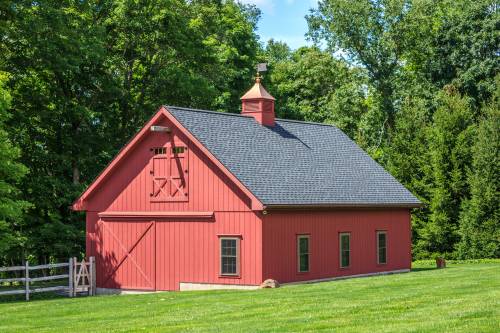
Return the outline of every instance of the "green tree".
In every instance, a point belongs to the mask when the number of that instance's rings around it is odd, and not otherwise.
[[[359,120],[366,110],[364,102],[365,96],[363,88],[364,79],[362,71],[356,68],[350,68],[346,62],[336,59],[330,54],[315,47],[303,47],[291,53],[289,59],[282,55],[280,61],[270,61],[270,72],[267,76],[266,84],[277,100],[276,107],[277,116],[310,121],[335,124],[353,138],[355,137]],[[267,50],[275,50],[275,44],[269,44]],[[277,53],[270,53],[273,57]]]
[[[430,213],[429,204],[432,182],[430,177],[427,135],[428,128],[432,127],[432,118],[429,106],[427,102],[424,98],[412,98],[408,97],[402,104],[401,110],[398,114],[396,120],[396,125],[391,143],[385,150],[386,158],[386,165],[389,172],[424,203],[424,207],[416,209],[412,212],[412,223],[413,241],[416,242],[420,240],[419,232],[427,222]],[[418,256],[418,252],[413,254]]]
[[[118,83],[118,111],[115,121],[119,127],[117,135],[121,143],[130,137],[162,103],[190,107],[206,108],[237,112],[240,106],[239,98],[248,86],[259,48],[255,31],[258,12],[252,11],[253,7],[243,6],[233,1],[194,1],[168,0],[154,1],[148,0],[134,1],[123,0],[112,2],[106,15],[102,20],[106,30],[108,53],[107,63]]]
[[[25,166],[18,162],[20,155],[20,150],[11,141],[6,130],[6,122],[10,116],[9,109],[11,98],[5,86],[7,79],[7,74],[0,72],[0,265],[4,262],[12,263],[9,260],[18,256],[23,247],[25,240],[21,231],[23,214],[30,204],[20,199],[20,192],[18,187],[20,180],[24,177],[28,170]]]
[[[271,38],[267,43],[264,52],[263,56],[269,64],[274,65],[288,61],[290,61],[292,56],[292,51],[286,43],[281,41],[277,41]]]
[[[500,59],[498,55],[498,46],[500,42],[500,13],[497,2],[492,0],[464,0],[460,1],[446,0],[419,0],[413,1],[404,24],[401,28],[401,38],[404,42],[404,57],[407,62],[407,66],[423,80],[431,83],[439,89],[448,84],[452,84],[458,88],[460,92],[472,98],[476,108],[488,100],[495,91],[495,76],[500,69]]]
[[[459,95],[453,87],[448,87],[445,91],[438,95],[438,107],[433,116],[433,122],[427,131],[427,143],[429,158],[429,165],[424,170],[430,177],[428,182],[431,187],[429,191],[429,206],[430,212],[427,223],[418,231],[420,238],[416,244],[417,257],[427,257],[433,254],[438,254],[448,256],[453,256],[456,244],[460,240],[459,229],[459,209],[464,199],[469,196],[469,189],[466,175],[470,168],[471,154],[471,148],[474,138],[475,127],[470,102],[467,98]]]
[[[236,112],[240,105],[239,98],[248,86],[259,49],[255,30],[259,13],[255,7],[242,5],[234,1],[195,1],[173,0],[151,1],[98,1],[50,0],[34,1],[17,0],[9,4],[0,4],[1,23],[0,69],[9,69],[12,78],[9,83],[12,96],[13,117],[8,120],[9,134],[22,151],[21,160],[30,170],[30,175],[20,183],[22,196],[34,204],[24,217],[27,226],[22,235],[28,239],[26,251],[43,263],[52,257],[62,258],[83,252],[84,226],[81,215],[71,212],[69,206],[78,195],[154,111],[162,104],[212,108]]]
[[[21,160],[30,170],[29,176],[24,178],[20,186],[23,198],[34,204],[24,217],[26,225],[22,235],[27,238],[26,251],[41,262],[46,262],[52,257],[64,258],[81,253],[83,248],[84,226],[80,217],[71,212],[69,206],[82,189],[81,178],[93,177],[103,163],[101,152],[109,152],[109,141],[106,136],[108,123],[107,112],[113,112],[111,101],[114,85],[106,70],[104,32],[94,21],[97,15],[95,3],[84,1],[15,1],[12,24],[7,29],[7,37],[3,40],[8,51],[2,61],[4,66],[11,69],[11,85],[13,116],[8,122],[9,134],[22,151]]]
[[[497,88],[497,94],[488,105],[484,107],[484,117],[479,123],[475,142],[472,148],[472,169],[468,178],[471,194],[470,199],[463,202],[460,218],[460,228],[459,232],[461,239],[458,245],[458,254],[460,258],[500,258],[500,252],[500,163],[500,107],[499,102],[500,92]]]
[[[384,116],[382,123],[386,128],[390,129],[394,128],[395,114],[395,92],[403,54],[402,41],[399,34],[400,29],[408,10],[409,2],[404,0],[362,0],[358,1],[340,0],[321,0],[318,5],[318,9],[306,17],[309,24],[309,34],[315,42],[320,43],[324,41],[331,52],[346,56],[352,64],[360,64],[366,69],[371,83],[375,89],[380,100],[378,104]]]
[[[258,55],[262,51],[256,34],[257,24],[260,17],[260,11],[254,5],[245,5],[233,0],[225,1],[212,1],[198,0],[189,2],[193,16],[190,24],[200,31],[202,43],[207,49],[207,53],[211,56],[209,60],[202,68],[202,73],[214,88],[216,92],[216,96],[214,100],[203,101],[199,106],[207,107],[220,111],[239,112],[241,105],[240,97],[249,87],[254,71]]]

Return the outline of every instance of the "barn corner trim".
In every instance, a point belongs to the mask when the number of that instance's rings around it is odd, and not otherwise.
[[[73,203],[71,208],[76,211],[85,211],[87,208],[87,199],[117,166],[120,162],[132,149],[138,142],[142,140],[149,131],[149,129],[161,116],[165,116],[169,120],[181,131],[226,175],[251,201],[251,210],[258,211],[265,209],[263,203],[236,177],[191,133],[171,114],[165,106],[161,106],[153,116],[141,129],[119,152],[97,177],[77,199]]]

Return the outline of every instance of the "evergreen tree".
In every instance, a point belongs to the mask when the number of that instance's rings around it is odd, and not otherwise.
[[[465,198],[469,197],[469,191],[466,175],[470,168],[471,154],[471,148],[474,138],[475,126],[473,120],[473,114],[468,100],[457,93],[453,87],[447,87],[444,92],[438,95],[438,107],[433,117],[433,124],[428,129],[427,140],[429,159],[429,167],[423,170],[430,175],[429,184],[430,182],[429,205],[430,213],[428,222],[418,231],[421,238],[416,242],[416,252],[425,257],[435,254],[453,256],[455,245],[460,240],[459,230],[459,208]]]
[[[460,220],[460,228],[459,232],[461,239],[458,245],[458,254],[460,258],[500,258],[500,252],[500,134],[500,91],[497,87],[497,93],[495,97],[484,109],[484,117],[479,123],[475,142],[472,149],[472,169],[468,178],[471,194],[470,199],[463,202]]]
[[[432,119],[427,101],[423,98],[412,98],[408,97],[402,104],[401,112],[397,114],[396,123],[391,144],[387,147],[385,152],[387,161],[386,165],[389,172],[424,203],[424,207],[413,210],[412,215],[412,234],[414,243],[419,241],[421,237],[419,233],[428,221],[428,217],[430,213],[429,205],[432,181],[429,176],[430,172],[427,138],[427,129],[432,126]],[[414,257],[420,258],[420,252],[414,251]]]

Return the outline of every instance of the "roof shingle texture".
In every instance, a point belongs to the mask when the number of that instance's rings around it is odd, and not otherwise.
[[[328,125],[277,119],[275,127],[266,127],[259,124],[251,117],[225,113],[166,106],[167,110],[193,135],[236,177],[265,205],[285,205],[392,206],[415,206],[420,204],[419,200],[387,172],[340,130],[334,126]]]

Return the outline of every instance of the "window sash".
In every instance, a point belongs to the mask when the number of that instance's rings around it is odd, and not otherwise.
[[[238,276],[240,273],[240,239],[237,237],[220,237],[220,275],[229,276]]]
[[[340,233],[339,236],[339,255],[340,267],[342,268],[346,268],[350,266],[350,233]]]
[[[297,237],[297,252],[298,268],[298,272],[309,272],[310,266],[310,239],[309,235],[300,235],[298,236]]]
[[[386,264],[387,262],[387,233],[384,231],[377,231],[376,235],[377,239],[377,263],[380,264]],[[381,236],[383,236],[383,240],[381,240]]]

